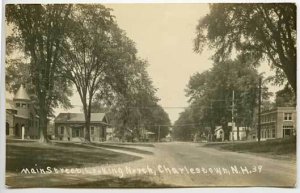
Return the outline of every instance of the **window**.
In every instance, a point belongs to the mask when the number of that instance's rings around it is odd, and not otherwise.
[[[292,113],[284,113],[284,120],[292,120]]]
[[[22,108],[27,108],[27,104],[23,103],[22,104]]]
[[[266,116],[262,116],[262,122],[266,122]]]
[[[274,113],[272,116],[272,121],[275,121],[276,117],[276,115]]]
[[[91,127],[91,135],[94,135],[94,127]]]
[[[20,107],[20,103],[16,103],[16,107]]]
[[[60,132],[61,135],[65,134],[64,133],[64,127],[62,125]]]
[[[268,138],[267,134],[267,130],[265,130],[265,138]]]
[[[272,138],[275,138],[275,129],[272,129]]]

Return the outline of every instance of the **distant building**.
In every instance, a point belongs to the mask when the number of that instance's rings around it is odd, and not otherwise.
[[[146,130],[145,135],[145,140],[148,142],[153,142],[157,141],[157,139],[156,135],[157,137],[156,133]]]
[[[240,126],[238,130],[237,126],[234,126],[233,131],[232,129],[229,133],[229,141],[246,140],[247,136],[248,133],[247,133],[250,128]],[[223,129],[222,126],[216,126],[215,133],[215,137],[216,141],[224,141],[225,139],[225,134]],[[239,140],[238,138],[239,135]]]
[[[253,140],[257,140],[257,129],[256,128],[252,128],[251,130],[250,128],[247,139],[248,140],[252,141]]]
[[[39,117],[37,114],[32,101],[31,100],[25,88],[21,85],[20,87],[12,99],[6,97],[6,136],[9,137],[24,139],[27,138],[35,139],[39,138],[39,134],[38,130],[39,126]]]
[[[61,113],[55,118],[54,122],[55,126],[55,139],[69,141],[81,141],[84,139],[85,133],[85,118],[83,113]],[[90,131],[91,141],[105,141],[106,139],[106,129],[108,125],[107,119],[105,115],[105,113],[91,113]]]
[[[224,129],[223,131],[222,126],[216,126],[215,133],[215,137],[217,141],[224,141]]]
[[[119,142],[120,140],[121,139],[117,136],[116,132],[116,128],[112,127],[107,127],[106,130],[106,141],[115,142]]]
[[[246,140],[247,138],[247,133],[248,131],[246,130],[250,128],[243,127],[239,127],[239,129],[235,126],[231,132],[230,130],[230,134],[229,138],[231,141],[242,140]],[[238,138],[239,135],[239,140]]]
[[[276,108],[271,110],[265,111],[261,113],[261,140],[271,139],[278,138],[286,138],[297,135],[296,134],[296,107],[278,107]]]

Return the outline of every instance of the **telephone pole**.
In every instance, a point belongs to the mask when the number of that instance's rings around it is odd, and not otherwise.
[[[234,141],[234,125],[235,127],[234,118],[234,112],[235,108],[234,99],[234,91],[233,89],[232,96],[232,107],[231,111],[232,117],[231,118],[232,132],[231,131],[232,135],[232,141]]]
[[[258,105],[258,121],[257,134],[258,142],[260,142],[261,136],[261,98],[262,82],[262,77],[260,77],[259,80],[259,94],[258,98],[259,96]]]
[[[158,142],[160,142],[160,125],[158,125]]]

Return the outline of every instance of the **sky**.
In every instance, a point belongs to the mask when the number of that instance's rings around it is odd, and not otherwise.
[[[195,73],[203,71],[212,67],[212,63],[209,59],[213,52],[205,50],[201,55],[193,52],[193,40],[195,36],[196,28],[199,19],[207,14],[209,10],[207,4],[106,4],[106,6],[113,9],[112,14],[116,16],[116,20],[120,28],[124,30],[129,38],[135,42],[138,52],[138,56],[149,61],[148,72],[153,82],[154,87],[158,89],[156,96],[160,99],[159,104],[163,106],[166,112],[168,113],[172,123],[177,120],[179,113],[183,111],[183,108],[167,108],[170,107],[184,107],[188,106],[187,99],[185,96],[185,89],[190,77]],[[76,105],[72,111],[80,111],[80,101],[78,95],[71,98],[72,105]],[[65,111],[62,109],[58,109],[56,112]]]
[[[159,103],[168,114],[173,124],[178,118],[180,113],[189,105],[187,101],[188,99],[185,95],[185,89],[191,76],[197,72],[202,72],[212,67],[212,62],[209,58],[214,54],[212,50],[205,49],[200,55],[193,51],[193,40],[195,36],[196,29],[199,19],[209,13],[209,8],[208,4],[184,4],[104,4],[105,6],[113,9],[112,13],[116,18],[119,27],[125,31],[128,37],[136,43],[139,58],[145,59],[149,62],[148,71],[149,75],[152,79],[154,87],[158,89],[156,96],[160,99]],[[67,110],[59,108],[54,111],[56,115],[61,112],[82,112],[80,98],[74,89],[74,96],[70,99],[75,108]],[[266,71],[267,76],[270,72],[268,65],[263,64],[258,71],[262,72]],[[273,86],[270,90],[274,91],[279,90]]]

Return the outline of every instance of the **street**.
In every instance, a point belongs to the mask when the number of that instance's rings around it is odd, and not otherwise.
[[[135,161],[118,164],[110,164],[97,166],[88,168],[91,173],[75,173],[65,170],[61,173],[41,174],[15,174],[7,173],[7,184],[16,187],[37,187],[41,186],[54,187],[59,187],[67,185],[71,186],[96,182],[101,182],[102,180],[127,179],[137,179],[154,184],[170,187],[186,187],[221,186],[264,186],[291,187],[295,186],[296,178],[296,161],[273,159],[250,154],[222,151],[216,149],[204,147],[204,144],[184,142],[172,142],[168,143],[156,143],[153,147],[135,146],[135,148],[153,152],[153,155],[136,153],[123,150],[109,149],[113,151],[141,157],[143,158]]]
[[[173,142],[175,143],[157,144],[157,157],[160,157],[162,162],[170,167],[180,167],[185,166],[189,168],[203,167],[206,168],[229,168],[234,165],[244,167],[251,168],[254,166],[262,166],[261,173],[255,173],[249,174],[245,171],[244,174],[219,175],[215,174],[199,175],[187,175],[181,176],[171,175],[173,176],[163,175],[163,179],[164,183],[170,184],[190,186],[294,186],[296,179],[296,163],[289,161],[278,160],[256,156],[255,155],[221,151],[210,148],[206,148],[201,144]]]

